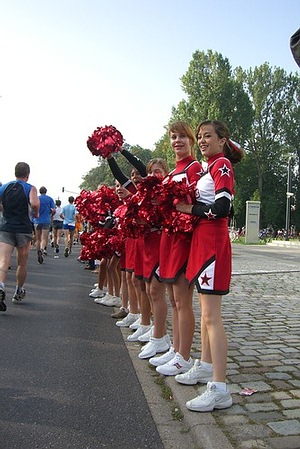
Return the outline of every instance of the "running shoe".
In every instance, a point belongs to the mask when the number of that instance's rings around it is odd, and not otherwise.
[[[4,302],[6,294],[5,296],[5,290],[2,288],[0,288],[0,311],[6,311],[6,307],[7,309],[5,302]]]
[[[188,371],[192,368],[193,364],[193,362],[191,358],[187,361],[178,353],[176,353],[175,357],[171,360],[163,365],[158,366],[156,367],[156,371],[161,374],[168,376],[174,376],[178,374],[184,373]]]
[[[96,288],[89,293],[89,297],[94,298],[103,298],[105,295],[104,291],[98,288]]]
[[[133,323],[138,317],[138,314],[136,314],[128,313],[128,314],[125,318],[120,321],[118,321],[114,324],[119,327],[129,327],[129,325]]]
[[[170,347],[170,343],[168,339],[164,336],[165,337],[159,338],[150,337],[150,339],[148,343],[144,346],[138,356],[141,359],[148,359],[154,356],[155,354],[160,353],[167,351]]]
[[[147,332],[139,337],[139,341],[143,343],[147,342],[146,343],[150,341],[150,337],[154,336],[153,335],[154,329],[154,325],[151,325],[151,326]]]
[[[37,253],[37,260],[39,264],[42,264],[44,260],[42,250],[38,250]]]
[[[139,341],[138,338],[138,337],[146,332],[147,332],[150,327],[151,326],[144,325],[140,325],[138,329],[133,333],[127,337],[127,340],[133,342]]]
[[[153,357],[149,359],[149,363],[153,366],[157,367],[158,366],[163,365],[166,363],[167,363],[174,358],[176,354],[174,349],[172,345],[169,350],[164,354],[156,357]]]
[[[17,304],[21,303],[22,299],[24,299],[26,292],[24,288],[22,288],[18,290],[17,289],[13,296],[12,301],[13,303]]]
[[[117,319],[121,319],[125,318],[128,314],[128,311],[123,307],[121,307],[118,311],[112,314],[111,313],[111,317]]]
[[[133,330],[137,330],[141,324],[141,316],[139,313],[139,316],[136,321],[129,326],[130,329]]]
[[[193,366],[190,370],[185,373],[176,375],[175,380],[179,383],[187,385],[194,385],[198,383],[206,383],[213,380],[212,379],[213,374],[212,370],[207,370],[202,367],[199,359],[196,359]]]
[[[224,392],[217,390],[216,385],[212,382],[208,382],[207,389],[204,393],[189,401],[187,401],[186,406],[189,410],[201,412],[209,412],[214,410],[212,409],[223,409],[228,408],[233,404],[232,398],[228,389]]]

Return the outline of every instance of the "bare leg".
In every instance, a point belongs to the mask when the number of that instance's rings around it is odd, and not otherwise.
[[[120,259],[114,255],[110,260],[108,266],[108,271],[111,277],[112,282],[113,286],[113,295],[120,297],[120,279],[118,267]]]
[[[16,286],[21,288],[24,284],[26,279],[27,273],[27,264],[31,243],[29,240],[26,246],[17,248],[17,263],[18,265],[16,273]]]
[[[42,250],[46,250],[47,249],[49,233],[49,229],[43,229],[41,232],[41,246]]]
[[[70,231],[69,232],[68,245],[70,253],[72,252],[73,243],[74,239],[74,234],[75,230],[72,230]]]
[[[121,293],[122,303],[122,307],[127,310],[128,308],[129,295],[128,294],[128,287],[126,279],[126,273],[125,271],[121,271],[121,289],[122,295]]]
[[[14,246],[1,242],[0,243],[0,282],[5,283],[7,275],[8,270],[10,265],[11,259],[12,254],[14,250]]]
[[[107,259],[103,258],[100,261],[99,267],[98,278],[98,289],[103,290],[107,274],[107,263],[108,263]]]
[[[192,304],[192,298],[193,294],[194,286],[188,288],[188,283],[183,273],[173,285],[173,289],[174,297],[178,314],[179,345],[179,349],[178,351],[185,360],[188,360],[190,357],[190,353],[194,334],[194,330],[195,322],[193,309]]]
[[[154,328],[153,337],[158,338],[162,338],[166,333],[167,306],[166,297],[166,287],[165,283],[159,281],[153,276],[150,282],[146,284],[148,292],[148,296],[151,298],[152,310],[154,321]]]
[[[146,326],[150,326],[151,312],[150,301],[147,293],[146,290],[145,282],[140,280],[139,281],[140,302],[141,322],[141,324]]]
[[[41,248],[42,232],[42,230],[36,228],[35,231],[35,242],[37,253]]]
[[[223,323],[221,311],[221,305],[222,295],[209,295],[201,294],[201,306],[203,319],[207,330],[208,337],[202,343],[204,350],[202,360],[213,364],[213,381],[220,382],[226,382],[227,354],[227,339]],[[204,354],[208,354],[211,353],[211,359],[209,360],[204,359]],[[206,348],[207,344],[209,344],[209,349]]]
[[[138,314],[138,298],[137,298],[135,289],[132,280],[133,275],[134,277],[134,273],[128,272],[126,272],[126,277],[128,288],[129,297],[130,313],[134,314]]]
[[[179,336],[178,315],[176,304],[174,299],[173,288],[172,284],[167,284],[167,291],[171,306],[172,327],[173,341],[173,347],[175,351],[175,352],[179,352],[179,340],[180,342]]]

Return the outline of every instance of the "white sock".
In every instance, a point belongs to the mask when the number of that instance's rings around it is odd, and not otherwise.
[[[213,367],[212,363],[204,362],[201,360],[201,367],[202,367],[207,370],[210,371],[214,370],[213,369]]]
[[[213,381],[213,383],[216,387],[217,390],[222,392],[226,392],[227,390],[226,383],[224,382],[219,382]]]
[[[5,286],[4,282],[0,282],[0,289],[1,287],[4,291],[5,288]]]

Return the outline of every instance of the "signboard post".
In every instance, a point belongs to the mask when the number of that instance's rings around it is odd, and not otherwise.
[[[246,201],[246,227],[245,242],[246,244],[251,243],[258,243],[259,241],[259,234],[260,212],[260,201]]]

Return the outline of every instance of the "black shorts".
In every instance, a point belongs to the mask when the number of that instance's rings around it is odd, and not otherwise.
[[[52,227],[54,229],[62,229],[63,225],[63,221],[61,220],[53,220]]]

